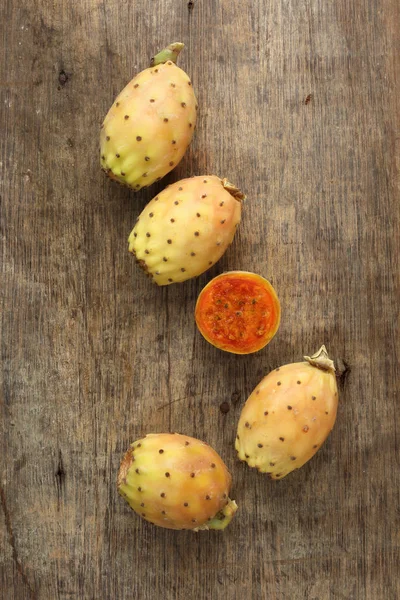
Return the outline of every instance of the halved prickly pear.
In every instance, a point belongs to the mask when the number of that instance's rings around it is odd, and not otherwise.
[[[214,529],[222,530],[229,524],[237,509],[236,503],[228,497],[232,480],[229,471],[216,451],[202,441],[185,435],[164,433],[162,434],[149,434],[133,443],[123,458],[118,475],[118,491],[136,513],[153,524],[170,529],[189,529],[193,530]]]
[[[114,102],[104,120],[101,131],[100,141],[101,167],[111,178],[137,191],[159,180],[172,170],[181,160],[192,138],[196,123],[197,102],[190,79],[187,74],[174,64],[184,44],[177,42],[170,45],[152,59],[151,67],[142,71],[123,89]]]
[[[232,241],[241,217],[241,201],[246,197],[237,188],[224,179],[214,176],[196,176],[179,181],[167,187],[160,193],[145,207],[129,237],[129,251],[134,254],[138,263],[158,285],[168,285],[172,283],[181,282],[199,275],[208,269],[220,259]]]
[[[235,445],[239,458],[263,473],[267,473],[273,479],[280,479],[294,470],[299,468],[312,458],[325,441],[332,429],[336,420],[338,397],[334,363],[328,356],[324,345],[316,354],[310,357],[305,356],[305,362],[288,364],[278,368],[267,375],[254,390],[246,402],[239,420]]]
[[[221,274],[210,281],[202,290],[197,301],[195,311],[195,319],[199,330],[207,341],[218,348],[225,351],[238,354],[248,354],[258,351],[268,344],[277,332],[280,322],[280,303],[273,287],[268,281],[259,275],[243,271],[232,271]]]

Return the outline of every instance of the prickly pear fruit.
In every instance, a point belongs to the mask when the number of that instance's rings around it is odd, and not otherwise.
[[[172,170],[181,160],[192,138],[196,122],[197,102],[189,76],[175,64],[178,55],[184,45],[180,43],[173,43],[153,58],[151,67],[142,71],[123,89],[114,102],[104,120],[101,131],[100,141],[101,167],[111,178],[132,188],[137,191],[159,180]]]
[[[327,438],[335,423],[337,410],[338,398],[334,363],[329,358],[324,345],[313,357],[305,357],[305,362],[288,364],[274,370],[265,377],[250,395],[242,411],[239,421],[235,445],[239,458],[274,479],[280,479],[304,465],[318,450]]]
[[[212,529],[223,529],[229,524],[237,509],[236,503],[228,498],[231,485],[231,475],[219,455],[209,446],[203,442],[185,435],[164,433],[162,434],[149,434],[132,444],[122,460],[118,475],[118,491],[135,512],[154,525],[170,529],[189,529],[193,530]]]
[[[247,354],[258,351],[268,344],[277,332],[280,322],[280,304],[274,288],[267,280],[256,274],[243,271],[234,271],[221,274],[210,281],[201,291],[196,304],[195,313],[195,319],[199,330],[206,340],[221,350],[237,354]]]
[[[179,181],[167,187],[150,202],[143,211],[129,237],[129,251],[135,255],[138,263],[158,285],[166,285],[176,282],[181,282],[199,275],[208,269],[220,259],[232,241],[241,216],[241,202],[245,197],[239,190],[225,179],[221,179],[215,176],[197,176]]]

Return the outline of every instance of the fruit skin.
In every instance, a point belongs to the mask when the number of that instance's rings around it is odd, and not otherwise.
[[[281,311],[279,299],[272,285],[264,278],[254,273],[243,271],[233,271],[223,273],[210,281],[199,294],[195,310],[195,318],[198,329],[206,340],[219,349],[236,354],[247,354],[259,351],[269,343],[275,335],[279,327]]]
[[[159,180],[172,170],[181,160],[192,139],[196,123],[197,102],[190,77],[173,62],[184,45],[180,43],[173,43],[153,59],[155,65],[140,72],[121,92],[115,100],[105,118],[101,129],[100,140],[101,167],[109,177],[137,191]]]
[[[160,434],[149,434],[133,443],[123,458],[119,469],[117,486],[120,494],[129,504],[134,511],[152,524],[169,529],[190,529],[195,531],[205,529],[223,529],[229,524],[237,509],[236,503],[228,498],[232,480],[228,469],[216,451],[200,440],[181,434],[162,433]]]
[[[182,282],[199,275],[208,269],[220,259],[232,241],[241,217],[241,202],[245,197],[238,189],[226,180],[213,175],[187,178],[170,185],[150,201],[139,217],[129,237],[129,251],[135,255],[138,263],[154,281],[158,285],[167,285],[171,283]]]
[[[288,364],[276,369],[267,375],[254,390],[246,402],[239,420],[235,445],[239,458],[263,473],[267,473],[273,479],[281,479],[292,471],[299,468],[312,458],[327,438],[335,423],[337,411],[338,397],[334,364],[329,358],[324,345],[313,357],[305,357],[305,362]]]

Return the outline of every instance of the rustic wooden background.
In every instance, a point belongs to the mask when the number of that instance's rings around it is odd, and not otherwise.
[[[399,326],[400,8],[398,0],[264,0],[194,0],[82,0],[76,3],[59,0],[3,0],[0,9],[1,42],[0,103],[1,338],[0,565],[1,600],[82,600],[396,600],[400,599]],[[197,131],[192,145],[179,167],[159,184],[137,195],[108,181],[98,168],[98,128],[115,95],[160,47],[178,39],[187,45],[178,62],[193,79],[200,107]],[[324,342],[337,364],[340,400],[337,424],[327,443],[310,463],[277,484],[237,462],[233,444],[240,408],[255,385],[271,369],[315,351]],[[233,495],[241,510],[226,532],[173,532],[154,528],[135,516],[116,492],[115,483],[119,460],[131,441],[150,431],[178,431],[204,439],[219,451],[234,475]],[[127,250],[127,237],[141,208],[168,183],[188,175],[212,173],[229,178],[248,194],[238,236],[222,260],[200,279],[158,289],[139,271]],[[222,353],[206,343],[196,330],[192,314],[199,290],[215,274],[234,268],[256,271],[274,283],[282,304],[282,325],[273,342],[257,355],[242,357]]]

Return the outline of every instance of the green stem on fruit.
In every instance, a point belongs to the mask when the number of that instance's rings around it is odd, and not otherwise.
[[[238,507],[235,501],[228,499],[228,503],[209,521],[205,524],[195,529],[195,531],[204,530],[224,530],[228,525],[232,519],[238,509]]]
[[[311,356],[304,356],[304,359],[311,365],[320,369],[333,373],[335,372],[335,368],[333,360],[329,358],[325,345],[322,345],[318,352]]]
[[[242,193],[235,185],[231,183],[225,178],[221,181],[223,186],[234,198],[240,202],[244,201],[246,198],[245,194]]]
[[[177,59],[179,54],[184,47],[184,44],[180,42],[172,43],[152,57],[150,64],[151,67],[171,61],[175,63]]]

